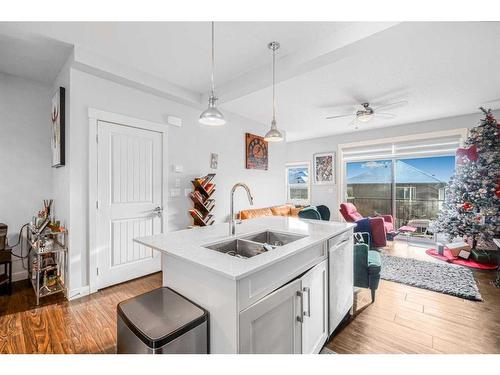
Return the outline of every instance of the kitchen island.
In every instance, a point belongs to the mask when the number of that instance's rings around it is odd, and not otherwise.
[[[248,220],[236,225],[236,235],[229,236],[227,223],[134,239],[139,243],[162,252],[163,285],[171,288],[208,310],[210,317],[210,353],[317,353],[332,332],[351,308],[353,287],[352,234],[354,223],[328,222],[274,216]]]

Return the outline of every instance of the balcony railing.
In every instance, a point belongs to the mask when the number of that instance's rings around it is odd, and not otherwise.
[[[436,218],[443,204],[443,200],[433,199],[396,199],[396,211],[393,215],[396,221],[395,225],[396,229],[406,224],[413,219],[427,219],[432,220]],[[388,198],[362,197],[349,197],[348,202],[353,203],[357,208],[360,213],[364,216],[374,216],[376,213],[381,214],[392,214],[392,199]]]

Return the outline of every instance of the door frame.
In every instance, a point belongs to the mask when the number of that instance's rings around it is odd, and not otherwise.
[[[89,293],[97,292],[98,288],[98,256],[100,251],[97,247],[97,231],[98,203],[99,199],[98,190],[98,150],[97,143],[98,127],[100,122],[105,122],[147,130],[154,131],[161,133],[162,155],[162,204],[164,211],[162,230],[165,233],[168,227],[167,222],[168,214],[168,153],[167,132],[168,128],[167,124],[157,123],[121,114],[110,112],[89,107],[88,112],[89,134],[89,185],[88,204],[89,262],[88,268],[89,280]]]

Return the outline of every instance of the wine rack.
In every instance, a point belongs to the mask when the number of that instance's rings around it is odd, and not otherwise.
[[[212,225],[214,222],[212,211],[215,206],[215,200],[213,196],[215,192],[215,185],[212,181],[216,174],[212,173],[202,177],[196,178],[191,181],[195,190],[190,195],[190,197],[193,202],[194,206],[189,212],[193,219],[193,226],[205,226]]]

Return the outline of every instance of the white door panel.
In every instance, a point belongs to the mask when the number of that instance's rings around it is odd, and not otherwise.
[[[354,265],[353,256],[353,240],[351,235],[350,238],[338,244],[333,245],[329,250],[329,307],[330,311],[329,326],[329,335],[334,331],[351,308],[353,304],[353,269]]]
[[[324,260],[306,273],[301,279],[304,302],[304,312],[302,336],[302,354],[312,354],[319,353],[328,336],[328,317],[327,260]]]
[[[133,238],[161,233],[163,225],[163,215],[154,213],[155,208],[162,207],[162,175],[163,165],[162,134],[154,131],[99,121],[98,128],[98,195],[97,236],[99,253],[98,258],[98,287],[101,288],[128,280],[160,270],[160,258],[157,252],[133,242]]]
[[[297,354],[301,353],[301,345],[302,325],[300,321],[302,314],[302,305],[299,301],[299,296],[301,288],[301,280],[295,280],[270,294],[240,313],[239,320],[239,347],[240,353],[249,354]]]

